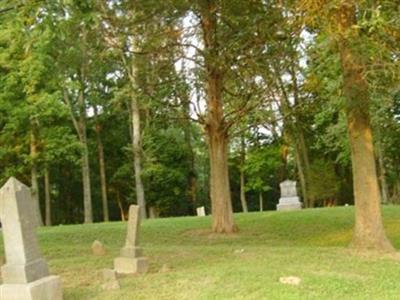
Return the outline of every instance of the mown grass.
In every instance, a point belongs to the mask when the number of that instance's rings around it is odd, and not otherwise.
[[[101,289],[103,268],[110,268],[124,241],[126,224],[119,222],[101,224],[61,226],[40,229],[38,234],[42,251],[48,262],[52,273],[62,276],[65,300],[80,299],[213,299],[400,299],[400,260],[397,255],[381,256],[371,253],[356,253],[346,248],[351,238],[354,211],[352,207],[304,210],[296,212],[275,212],[236,214],[235,219],[240,229],[240,233],[225,236],[212,234],[209,229],[211,219],[194,217],[147,220],[142,223],[141,234],[141,244],[150,262],[149,274],[120,278],[121,290],[105,291]],[[384,207],[385,226],[392,243],[400,250],[400,207]],[[91,254],[91,244],[97,238],[107,247],[107,256],[97,258]],[[279,283],[279,276],[299,276],[303,282],[298,286],[290,286]],[[171,268],[166,272],[159,272],[165,263]]]

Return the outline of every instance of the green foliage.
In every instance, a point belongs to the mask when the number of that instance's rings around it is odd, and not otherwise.
[[[309,183],[309,196],[316,202],[321,202],[325,200],[336,200],[339,189],[339,184],[340,180],[336,174],[334,167],[332,163],[326,160],[319,159],[313,161],[308,175]]]
[[[156,206],[162,216],[181,215],[187,215],[190,211],[190,204],[186,194],[188,171],[186,160],[188,160],[188,150],[185,146],[184,136],[182,131],[176,128],[171,128],[165,129],[157,128],[151,134],[147,132],[147,137],[151,136],[151,140],[147,138],[144,143],[145,155],[145,160],[143,172],[143,177],[146,188],[147,201],[150,206]]]
[[[277,144],[266,144],[261,146],[260,146],[249,149],[245,163],[244,168],[247,180],[246,184],[246,188],[248,191],[265,192],[270,190],[274,187],[277,174],[280,169],[283,165],[282,159],[280,151],[280,146]]]
[[[134,186],[131,123],[129,102],[134,96],[139,102],[143,133],[143,176],[148,204],[157,207],[162,216],[193,214],[195,206],[209,206],[209,171],[207,146],[202,127],[197,123],[205,124],[204,95],[208,87],[206,79],[209,71],[204,65],[206,59],[222,73],[224,121],[231,139],[230,164],[234,207],[238,207],[239,170],[244,169],[248,201],[254,204],[259,192],[266,197],[271,209],[279,196],[278,183],[290,177],[299,181],[299,166],[295,159],[302,136],[310,164],[307,175],[309,194],[317,201],[336,197],[339,203],[352,202],[351,161],[344,107],[342,72],[336,44],[336,29],[322,30],[334,11],[338,1],[195,1],[177,0],[93,1],[24,1],[24,5],[0,15],[0,184],[10,176],[16,176],[28,184],[33,161],[29,148],[31,132],[36,129],[38,134],[38,155],[35,159],[39,172],[42,199],[44,167],[50,170],[55,223],[77,223],[82,215],[80,158],[83,150],[71,118],[87,114],[87,129],[95,219],[101,219],[99,166],[95,128],[100,125],[104,151],[111,216],[113,220],[120,218],[120,205],[125,211],[129,204],[136,202]],[[391,198],[400,200],[400,127],[399,56],[400,8],[395,1],[358,1],[359,38],[350,45],[360,56],[366,67],[365,77],[369,83],[371,99],[371,112],[377,148],[381,149],[382,160]],[[219,28],[212,34],[216,45],[206,50],[199,41],[203,39],[201,17],[207,3],[213,3]],[[243,166],[238,138],[244,135],[246,155]],[[190,179],[196,179],[195,204],[190,197]],[[304,24],[304,10],[314,13],[308,21]],[[0,1],[1,8],[15,5],[12,1]],[[71,103],[65,102],[64,91],[69,95]],[[84,95],[83,105],[78,103],[79,95]],[[94,107],[98,112],[97,118],[93,116]]]

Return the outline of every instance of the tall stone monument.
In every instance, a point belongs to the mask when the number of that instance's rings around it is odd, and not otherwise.
[[[131,205],[129,209],[129,216],[127,232],[125,246],[121,249],[120,253],[120,257],[115,258],[114,263],[114,268],[117,273],[122,274],[130,274],[143,273],[147,272],[148,268],[148,261],[146,257],[143,257],[142,250],[138,245],[138,239],[140,223],[140,210],[138,205]]]
[[[59,277],[49,275],[48,267],[45,261],[41,256],[35,230],[36,219],[34,213],[34,205],[29,188],[14,178],[12,176],[0,190],[0,217],[2,224],[3,237],[5,248],[6,264],[1,268],[3,283],[0,287],[0,300],[62,300],[62,294],[61,281]]]
[[[301,205],[300,199],[297,194],[296,181],[294,181],[286,180],[280,184],[281,193],[281,197],[279,200],[279,204],[277,205],[277,209],[278,211],[289,210],[298,210],[302,208],[302,203]]]

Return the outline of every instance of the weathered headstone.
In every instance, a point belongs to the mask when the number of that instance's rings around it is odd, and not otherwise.
[[[92,245],[91,247],[92,251],[92,254],[96,256],[102,256],[106,255],[106,250],[104,246],[100,241],[96,240],[95,240]]]
[[[5,250],[6,264],[1,268],[3,283],[0,287],[0,300],[61,300],[62,296],[61,279],[57,276],[50,276],[46,262],[41,256],[35,230],[35,223],[34,206],[29,188],[14,178],[10,178],[0,191],[0,218],[2,222],[2,228]]]
[[[206,216],[205,208],[203,205],[202,207],[198,207],[197,210],[197,216]]]
[[[147,258],[142,256],[142,249],[138,245],[138,239],[140,223],[140,210],[138,205],[131,205],[129,209],[129,216],[127,233],[125,246],[121,249],[120,253],[120,257],[117,257],[114,261],[114,267],[117,273],[126,274],[130,274],[143,273],[147,272],[148,268],[148,262]]]
[[[279,203],[277,206],[277,210],[297,210],[301,209],[302,205],[301,204],[300,199],[297,194],[296,182],[294,181],[286,180],[280,184],[281,194],[281,198],[279,199]]]

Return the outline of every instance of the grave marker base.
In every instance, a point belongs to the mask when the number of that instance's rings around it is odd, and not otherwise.
[[[114,261],[114,267],[116,272],[120,274],[129,274],[146,273],[148,269],[148,259],[145,257],[134,258],[124,257],[117,257]]]
[[[0,285],[0,299],[3,300],[63,300],[61,281],[59,276],[48,276],[43,278],[29,283],[23,284],[6,284]]]

